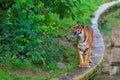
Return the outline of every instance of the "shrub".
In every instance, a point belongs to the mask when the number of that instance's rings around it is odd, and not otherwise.
[[[7,15],[5,19],[2,20],[3,24],[0,25],[1,26],[0,29],[1,30],[0,35],[0,45],[1,43],[0,50],[1,56],[9,56],[13,57],[15,54],[19,59],[23,60],[26,59],[30,60],[34,63],[46,64],[54,60],[54,59],[57,55],[56,43],[53,42],[53,38],[51,35],[56,31],[56,27],[51,26],[54,25],[56,24],[52,23],[56,19],[52,18],[51,20],[53,19],[50,24],[53,24],[50,26],[48,25],[44,25],[45,17],[44,13],[43,15],[42,13],[42,9],[44,6],[44,5],[41,1],[37,0],[38,1],[30,0],[15,0],[15,2],[12,6],[12,7],[7,10]],[[57,15],[54,17],[59,17],[58,15],[54,14],[48,14],[51,15]]]

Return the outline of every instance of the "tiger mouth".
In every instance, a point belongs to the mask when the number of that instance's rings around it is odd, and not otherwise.
[[[73,35],[76,35],[77,33],[78,32],[73,32]]]
[[[73,36],[77,35],[77,33],[75,32],[71,32],[72,37]]]

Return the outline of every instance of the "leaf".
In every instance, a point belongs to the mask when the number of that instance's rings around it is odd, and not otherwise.
[[[17,36],[13,39],[15,40],[19,40],[23,38],[25,36],[23,35],[19,35],[21,36]]]

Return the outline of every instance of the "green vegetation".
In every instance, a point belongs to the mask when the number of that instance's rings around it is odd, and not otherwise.
[[[93,15],[94,10],[96,10],[99,5],[104,2],[108,1],[110,0],[88,0],[90,1],[82,0],[31,0],[1,0],[0,3],[0,55],[0,79],[3,80],[43,80],[48,79],[52,77],[55,77],[67,71],[68,71],[77,65],[77,58],[71,60],[71,56],[76,56],[75,52],[76,54],[75,48],[72,47],[75,45],[71,46],[67,45],[60,42],[61,40],[65,42],[63,43],[70,42],[76,45],[75,41],[75,37],[74,39],[69,37],[69,27],[78,21],[86,25],[90,25],[90,20]],[[23,70],[30,71],[36,74],[40,74],[43,72],[41,71],[46,71],[48,74],[36,77],[33,76],[35,75],[23,75],[19,73],[19,70],[25,71]],[[66,68],[62,70],[58,69],[56,65],[57,65],[57,62],[61,62],[65,64]]]
[[[120,25],[120,18],[119,20],[120,16],[120,3],[117,4],[111,7],[103,13],[99,19],[98,23],[99,21],[99,28],[101,32],[104,36],[106,36],[110,35],[111,32],[115,27]]]

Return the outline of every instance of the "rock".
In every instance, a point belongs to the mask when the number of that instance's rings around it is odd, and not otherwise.
[[[120,62],[120,48],[114,48],[111,50],[110,59],[110,63],[115,62]]]
[[[111,37],[106,37],[105,35],[104,39],[104,43],[105,47],[111,47],[112,46],[111,41]]]
[[[109,73],[110,67],[110,65],[109,64],[105,64],[103,69],[103,73]]]
[[[116,75],[119,71],[119,67],[117,66],[111,66],[110,71],[110,75]]]
[[[120,80],[120,76],[118,75],[114,76],[110,76],[106,79],[109,80]]]
[[[58,61],[57,66],[59,69],[63,69],[67,66],[66,65],[60,62],[59,63]]]
[[[120,64],[119,66],[120,60],[120,48],[118,48],[114,47],[113,49],[112,47],[111,53],[109,55],[109,60],[110,64],[109,62],[110,66],[109,71],[110,75],[117,75],[119,73],[120,75]]]
[[[114,30],[112,34],[111,39],[112,45],[116,47],[120,46],[120,32],[119,34],[120,30],[120,27],[115,27],[118,28]]]
[[[67,72],[65,73],[60,76],[59,77],[60,80],[72,80],[70,79],[66,79],[70,76],[66,75],[69,74]]]

